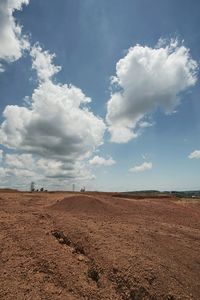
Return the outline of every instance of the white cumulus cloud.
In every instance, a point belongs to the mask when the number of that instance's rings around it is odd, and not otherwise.
[[[125,143],[137,136],[136,127],[143,119],[147,115],[160,106],[164,108],[165,112],[173,112],[174,108],[180,103],[180,93],[195,84],[197,80],[197,63],[191,57],[188,49],[183,45],[179,45],[177,41],[172,41],[167,45],[154,48],[138,45],[130,48],[124,58],[120,59],[116,66],[116,76],[112,77],[112,87],[113,91],[107,105],[107,122],[109,126],[109,130],[111,135],[111,141],[118,143]]]
[[[48,53],[50,52],[48,51],[43,51],[43,50],[39,44],[37,44],[33,46],[30,53],[33,60],[32,67],[35,71],[36,70],[39,80],[46,80],[50,79],[50,78],[61,70],[61,67],[53,64],[53,59],[55,58],[55,54]]]
[[[94,156],[90,161],[89,159],[89,164],[95,166],[110,166],[115,164],[116,162],[115,160],[110,157],[111,158],[106,159],[97,155],[98,156]]]
[[[74,183],[74,179],[77,182],[83,182],[94,179],[94,175],[92,175],[88,167],[84,161],[68,162],[63,162],[59,160],[44,158],[30,154],[18,154],[4,154],[3,164],[0,168],[0,186],[8,186],[12,185],[12,187],[29,188],[31,181],[35,181],[37,187],[43,186],[46,188],[62,188],[66,189],[69,184]]]
[[[11,156],[6,158],[7,166],[11,168],[11,165],[21,168],[21,164],[26,160],[30,160],[27,164],[30,164],[31,159],[28,155],[34,155],[36,167],[33,170],[38,174],[42,174],[47,178],[64,178],[68,179],[77,178],[93,178],[88,170],[84,161],[90,157],[95,149],[102,145],[104,133],[106,127],[103,120],[90,111],[88,105],[92,100],[84,94],[82,90],[72,85],[55,83],[50,78],[61,69],[53,64],[53,56],[47,51],[43,51],[39,45],[35,45],[32,49],[31,53],[33,61],[33,67],[37,73],[39,85],[34,91],[29,100],[29,106],[8,105],[3,112],[4,120],[0,127],[0,141],[3,145],[16,151],[20,151],[24,155],[19,157]]]
[[[135,167],[129,169],[130,172],[144,172],[144,171],[152,169],[153,165],[151,162],[145,162],[140,165],[136,166],[133,166]]]
[[[29,47],[29,43],[26,37],[22,33],[22,27],[18,24],[13,16],[13,12],[16,10],[21,10],[24,4],[28,6],[29,0],[1,0],[0,3],[0,72],[4,70],[3,61],[12,62],[20,58],[22,54],[23,50]]]
[[[188,157],[190,159],[200,159],[200,150],[196,150],[191,153],[190,154]]]
[[[25,169],[32,169],[34,166],[34,162],[33,158],[31,154],[24,154],[18,155],[20,154],[6,154],[5,157],[4,161],[7,166],[8,167],[12,168]]]

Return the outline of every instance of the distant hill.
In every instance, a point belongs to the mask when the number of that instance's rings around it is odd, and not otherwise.
[[[142,190],[140,191],[133,191],[123,192],[120,194],[127,195],[145,197],[171,197],[173,196],[183,198],[192,198],[190,197],[200,198],[200,190],[182,191],[165,191],[161,192],[157,190]]]
[[[4,192],[3,193],[5,192],[6,193],[13,193],[20,192],[20,191],[16,189],[4,188],[0,188],[0,193]]]

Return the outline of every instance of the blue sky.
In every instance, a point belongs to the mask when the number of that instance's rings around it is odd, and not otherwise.
[[[103,0],[99,1],[89,0],[29,0],[2,0],[0,4],[0,42],[2,50],[0,52],[0,95],[1,127],[0,133],[2,156],[0,169],[1,185],[27,189],[32,179],[38,187],[42,185],[50,189],[71,189],[73,183],[79,188],[86,185],[86,189],[116,191],[151,189],[167,190],[200,189],[199,179],[200,149],[199,139],[200,131],[199,113],[200,109],[200,85],[198,71],[200,56],[200,45],[199,18],[200,4],[198,0],[189,1],[183,0],[168,1],[152,0]],[[115,84],[111,83],[111,76],[115,76]]]

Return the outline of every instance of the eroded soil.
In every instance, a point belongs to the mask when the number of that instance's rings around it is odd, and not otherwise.
[[[110,194],[92,193],[77,194],[73,193],[12,193],[0,192],[0,299],[31,299],[35,300],[44,299],[61,300],[88,299],[94,300],[113,299],[117,300],[146,299],[183,299],[200,299],[200,201],[196,200],[158,199],[126,199],[114,197]]]

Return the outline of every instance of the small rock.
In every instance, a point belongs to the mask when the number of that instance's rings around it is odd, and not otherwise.
[[[78,260],[80,261],[84,261],[85,260],[84,256],[80,255],[78,255]]]

